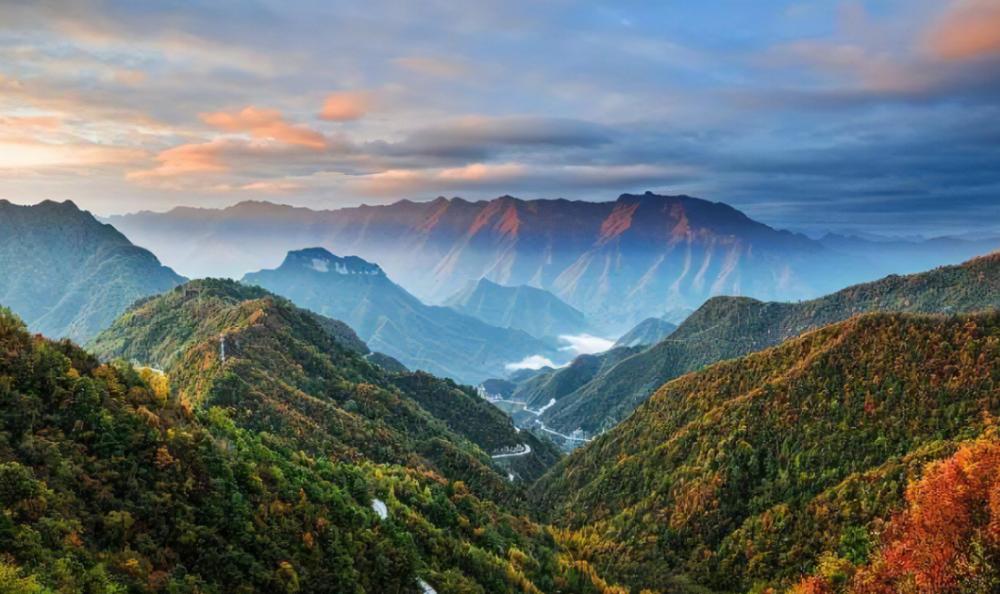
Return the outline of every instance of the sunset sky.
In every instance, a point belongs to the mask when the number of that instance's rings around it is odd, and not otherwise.
[[[168,209],[176,205],[219,206],[252,199],[328,208],[435,196],[612,199],[622,192],[650,189],[728,202],[768,224],[805,230],[852,229],[892,233],[954,233],[1000,231],[1000,0],[622,2],[518,1],[367,2],[0,2],[0,197],[19,203],[69,199],[99,214]]]

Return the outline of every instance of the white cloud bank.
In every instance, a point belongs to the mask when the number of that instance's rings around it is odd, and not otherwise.
[[[518,362],[506,364],[505,368],[510,372],[527,369],[532,370],[537,370],[546,367],[550,367],[554,368],[561,367],[542,355],[531,355]]]
[[[587,334],[581,334],[579,335],[560,335],[559,340],[567,344],[559,350],[570,352],[574,357],[579,355],[588,354],[595,354],[609,350],[614,345],[614,341],[607,339]]]
[[[574,358],[580,355],[601,353],[608,350],[614,345],[615,341],[587,334],[579,335],[560,335],[559,340],[565,344],[558,349],[570,355],[570,359],[561,364],[557,364],[547,357],[537,354],[526,357],[520,361],[506,364],[505,368],[509,372],[527,369],[536,370],[545,367],[558,368],[565,367]]]

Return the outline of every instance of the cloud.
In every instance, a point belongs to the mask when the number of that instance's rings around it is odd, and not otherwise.
[[[936,22],[927,35],[927,42],[932,52],[939,57],[948,60],[964,60],[1000,54],[1000,4],[995,0],[954,0],[937,23]]]
[[[499,149],[515,147],[523,148],[538,147],[593,147],[611,142],[611,130],[595,123],[570,119],[523,116],[490,117],[484,116],[469,116],[450,120],[442,124],[418,129],[408,135],[404,141],[378,147],[387,155],[414,154],[447,157],[460,157],[483,156]]]
[[[396,58],[392,63],[406,70],[419,75],[443,79],[452,79],[464,76],[470,72],[468,66],[455,60],[437,57],[417,56]]]
[[[11,117],[0,116],[0,136],[4,136],[8,134],[14,133],[18,134],[26,132],[51,131],[59,128],[63,125],[63,121],[61,117],[50,115],[41,115],[37,116],[9,116]]]
[[[22,170],[22,173],[56,169],[71,170],[107,165],[118,165],[135,161],[143,157],[143,152],[135,149],[105,146],[91,143],[63,144],[40,142],[28,140],[14,141],[0,139],[0,168],[8,174],[12,171]]]
[[[367,113],[371,106],[371,97],[369,93],[361,92],[336,92],[328,95],[325,100],[319,118],[330,121],[347,121],[359,119]]]
[[[284,180],[276,180],[272,181],[261,181],[245,184],[239,188],[243,190],[277,194],[295,191],[304,188],[301,183]]]
[[[615,341],[587,334],[582,334],[578,335],[560,335],[559,340],[567,344],[559,349],[562,351],[567,351],[571,353],[575,356],[579,355],[600,353],[608,350],[612,348]]]
[[[157,165],[151,169],[131,172],[127,174],[127,178],[138,182],[149,182],[159,179],[222,172],[228,169],[222,162],[220,156],[227,145],[224,141],[211,141],[213,142],[185,144],[174,147],[161,152],[156,157]]]
[[[583,188],[609,188],[615,190],[630,189],[682,179],[690,176],[693,170],[687,167],[663,165],[536,165],[517,162],[501,163],[474,163],[460,167],[437,169],[394,169],[353,177],[349,187],[357,193],[374,196],[411,196],[423,193],[439,193],[443,191],[471,192],[484,191],[500,193],[521,187],[544,188],[560,192]]]
[[[527,370],[537,370],[546,367],[550,367],[555,368],[559,367],[549,359],[540,355],[532,355],[514,363],[509,363],[504,366],[507,371]]]
[[[146,73],[140,70],[121,68],[115,70],[113,74],[114,81],[122,85],[135,87],[145,83],[147,79]]]
[[[622,191],[651,189],[727,201],[769,224],[798,226],[860,221],[889,226],[997,226],[1000,189],[1000,85],[992,0],[889,0],[885,2],[810,2],[792,13],[773,3],[730,3],[724,15],[695,3],[630,5],[627,15],[592,6],[525,2],[405,5],[389,0],[370,0],[362,6],[254,3],[236,10],[224,3],[41,2],[4,4],[0,32],[0,128],[5,164],[0,193],[28,200],[84,196],[97,212],[122,212],[140,200],[143,207],[225,202],[243,192],[280,192],[289,203],[324,207],[452,193],[478,199],[509,193],[525,197],[612,198]],[[330,89],[377,89],[339,94],[327,115],[351,125],[322,124],[320,112]],[[217,112],[228,105],[209,130],[197,114]],[[624,30],[621,16],[635,24]]]
[[[225,132],[245,133],[255,138],[268,139],[288,144],[297,145],[319,150],[324,149],[327,143],[326,138],[320,133],[308,128],[288,123],[278,110],[249,106],[237,112],[217,112],[201,114],[201,119],[207,124]]]

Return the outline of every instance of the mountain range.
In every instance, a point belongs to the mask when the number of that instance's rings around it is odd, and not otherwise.
[[[501,373],[520,356],[567,356],[549,337],[588,316],[534,282],[499,283],[480,274],[445,306],[428,306],[391,280],[378,263],[317,248],[292,250],[278,267],[235,280],[182,280],[115,231],[67,203],[10,209],[1,252],[12,273],[4,289],[24,309],[51,293],[94,295],[85,307],[61,306],[100,331],[84,349],[31,334],[14,313],[0,307],[0,590],[18,592],[314,592],[561,592],[573,594],[772,592],[993,592],[1000,560],[996,504],[1000,462],[1000,253],[910,276],[894,275],[801,302],[766,302],[743,296],[710,298],[693,313],[663,306],[605,353],[581,355],[562,367],[517,370],[471,388],[420,370],[429,368],[471,382]],[[613,264],[642,251],[637,238],[661,237],[649,226],[666,206],[689,219],[732,220],[731,244],[699,232],[685,250],[734,254],[741,274],[755,274],[761,243],[741,252],[749,228],[768,241],[777,237],[718,206],[693,199],[643,195],[618,200],[638,215],[603,254]],[[559,202],[502,200],[516,215]],[[463,277],[476,267],[465,252],[452,260]],[[812,240],[781,233],[791,254]],[[524,233],[509,245],[512,271]],[[151,280],[166,272],[170,282],[156,291]],[[124,278],[100,284],[108,270]],[[617,297],[644,299],[641,289]],[[550,437],[572,450],[564,457]]]
[[[222,210],[180,208],[164,213],[141,212],[107,219],[136,242],[150,247],[168,262],[190,276],[228,276],[236,278],[249,271],[280,264],[280,254],[307,246],[322,246],[337,254],[354,254],[379,264],[389,275],[426,303],[440,303],[464,288],[470,280],[484,278],[505,286],[527,285],[547,290],[587,315],[588,320],[612,335],[624,332],[642,320],[675,308],[697,308],[706,299],[720,294],[749,296],[760,299],[803,299],[816,297],[852,283],[875,279],[895,270],[892,265],[853,250],[835,249],[801,235],[773,229],[724,204],[686,196],[623,194],[613,201],[523,200],[508,196],[476,203],[457,198],[321,211],[249,201]],[[960,261],[950,252],[917,249],[907,263],[920,269]]]
[[[26,322],[31,330],[55,338],[68,338],[81,342],[87,341],[108,325],[135,300],[170,289],[186,280],[161,264],[152,253],[134,245],[113,227],[102,223],[69,201],[60,203],[47,201],[31,206],[20,206],[0,199],[0,303],[12,309]]]
[[[603,365],[604,371],[570,393],[561,395],[539,418],[547,427],[565,433],[580,429],[591,435],[612,427],[631,413],[636,407],[665,382],[714,362],[739,356],[769,347],[807,331],[863,312],[880,311],[954,314],[1000,307],[1000,256],[999,252],[975,259],[958,266],[948,266],[909,276],[893,275],[874,282],[853,286],[817,299],[795,303],[759,301],[744,297],[716,297],[707,302],[688,318],[666,339],[655,345],[623,359],[616,352],[603,355],[615,361],[615,365]],[[548,374],[572,373],[561,369]]]
[[[567,304],[548,291],[525,285],[514,287],[503,286],[485,279],[470,281],[466,287],[446,300],[444,305],[495,326],[520,330],[539,338],[586,334],[594,331],[582,312]]]
[[[520,330],[496,327],[447,307],[428,306],[389,279],[379,266],[357,257],[340,258],[320,247],[289,252],[279,268],[251,273],[244,276],[243,283],[259,286],[290,299],[299,306],[345,322],[373,349],[395,358],[411,369],[419,369],[472,384],[507,373],[507,367],[535,354],[552,358],[560,356],[554,345],[535,338]]]

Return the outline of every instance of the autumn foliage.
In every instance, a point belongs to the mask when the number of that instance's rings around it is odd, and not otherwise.
[[[791,590],[795,594],[832,594],[840,592],[859,594],[978,592],[996,592],[1000,587],[1000,454],[1000,441],[982,440],[963,447],[950,457],[928,465],[921,479],[912,483],[906,492],[906,507],[891,520],[882,536],[882,544],[870,564],[840,572],[854,575],[839,587],[825,575],[815,575],[804,579]]]
[[[1000,442],[978,442],[964,447],[950,458],[930,466],[923,478],[908,488],[906,509],[892,521],[885,535],[885,544],[872,565],[859,571],[853,582],[853,591],[866,594],[911,591],[932,593],[962,591],[995,591],[1000,584],[997,568],[1000,560]]]

